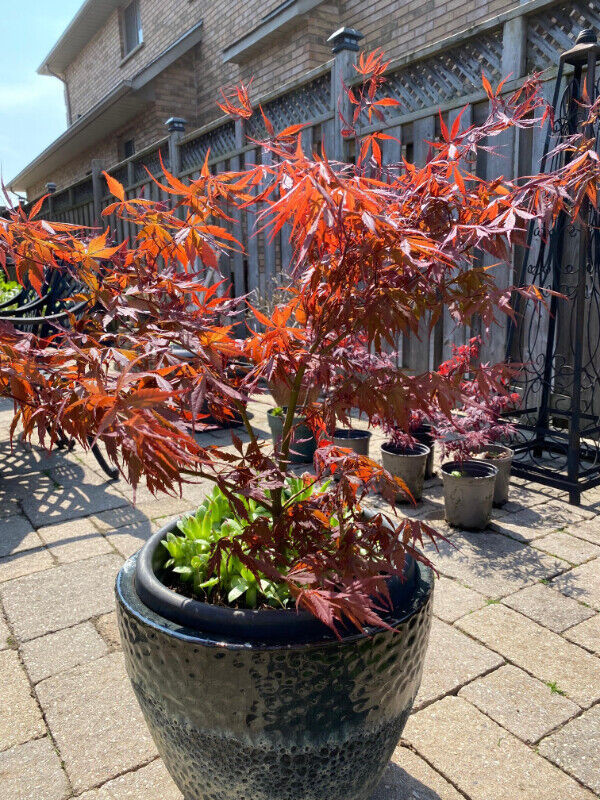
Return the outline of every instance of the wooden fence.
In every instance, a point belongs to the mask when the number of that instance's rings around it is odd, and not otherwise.
[[[510,93],[528,74],[543,71],[543,92],[551,100],[559,54],[572,46],[579,31],[590,27],[600,32],[600,8],[595,0],[562,1],[530,0],[510,11],[445,40],[403,56],[389,65],[386,93],[400,101],[399,113],[388,114],[384,122],[361,130],[363,134],[375,129],[387,129],[398,141],[385,141],[383,156],[385,163],[397,162],[402,154],[419,165],[426,161],[429,141],[438,136],[440,111],[449,124],[465,106],[464,124],[485,120],[489,105],[481,84],[482,70],[493,85],[511,74],[505,90]],[[166,166],[179,177],[195,179],[209,149],[209,167],[218,172],[261,163],[268,154],[247,141],[246,134],[259,139],[265,133],[260,112],[245,123],[222,118],[188,134],[174,131],[149,148],[107,170],[124,185],[128,196],[160,197],[160,189],[150,180],[144,167],[160,176],[160,152]],[[346,102],[341,87],[342,79],[350,83],[357,77],[352,68],[357,52],[341,48],[328,63],[258,100],[277,129],[304,122],[303,146],[318,149],[323,144],[331,158],[352,160],[356,142],[342,137],[338,108]],[[267,295],[275,276],[289,264],[292,251],[285,235],[278,235],[273,242],[253,235],[254,217],[239,215],[236,221],[246,251],[223,259],[220,267],[238,295],[253,291]],[[101,211],[109,203],[99,161],[92,161],[91,175],[51,196],[44,212],[48,218],[87,225],[101,224]],[[477,173],[489,178],[505,175],[527,174],[539,168],[544,136],[542,132],[508,133],[501,143],[501,154],[479,154]],[[444,318],[430,337],[426,334],[401,342],[402,359],[407,367],[419,372],[433,367],[449,355],[452,343],[462,343],[471,332],[455,328],[449,318]],[[504,357],[505,332],[498,327],[486,341],[484,357],[498,361]],[[110,216],[105,222],[118,241],[134,234],[127,224]],[[498,268],[496,278],[503,286],[511,283],[512,271]]]

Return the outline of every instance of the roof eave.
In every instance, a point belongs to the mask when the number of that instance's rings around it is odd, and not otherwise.
[[[305,16],[316,7],[322,4],[323,0],[296,0],[289,5],[283,5],[280,10],[276,9],[263,20],[259,25],[224,49],[222,58],[224,63],[243,63],[269,39],[294,26],[301,18]]]
[[[151,83],[158,75],[200,42],[203,22],[199,21],[129,80],[124,80],[83,116],[77,120],[14,178],[9,184],[11,191],[25,191],[37,180],[31,176],[42,170],[42,165],[77,136],[83,137],[83,131],[106,115],[117,102],[122,102],[129,95],[128,107],[129,119],[138,99],[140,105],[151,100]]]
[[[112,13],[122,5],[122,0],[85,0],[65,30],[37,69],[38,74],[42,75],[61,76],[66,68],[81,50],[103,26]]]

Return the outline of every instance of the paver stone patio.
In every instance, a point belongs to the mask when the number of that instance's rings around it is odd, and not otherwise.
[[[600,495],[587,497],[579,510],[567,504],[560,492],[513,480],[510,503],[494,512],[492,528],[482,533],[456,532],[444,524],[441,483],[438,476],[425,485],[425,502],[416,508],[399,507],[399,513],[431,520],[450,540],[427,550],[439,569],[431,641],[415,711],[373,800],[567,800],[599,799],[600,668]],[[18,800],[182,800],[154,748],[125,673],[114,609],[114,578],[124,559],[169,519],[196,507],[210,486],[204,482],[185,487],[182,498],[154,497],[141,488],[134,508],[131,488],[120,482],[107,482],[94,460],[79,450],[54,454],[48,460],[38,448],[17,445],[12,452],[0,442],[4,478],[0,483],[0,670],[3,701],[0,705],[0,799]],[[256,429],[267,437],[267,399],[249,404]],[[202,434],[204,443],[229,443],[230,431]],[[0,403],[0,428],[5,428],[12,414]],[[373,436],[371,454],[378,458],[382,437]]]

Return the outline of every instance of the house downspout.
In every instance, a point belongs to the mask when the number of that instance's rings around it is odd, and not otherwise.
[[[48,63],[45,63],[45,68],[50,75],[58,79],[63,83],[64,89],[64,93],[67,116],[67,123],[69,127],[72,123],[72,114],[70,98],[68,86],[66,79],[61,75],[59,73],[55,73],[50,67]]]

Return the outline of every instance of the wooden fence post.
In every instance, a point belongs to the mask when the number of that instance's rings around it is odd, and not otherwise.
[[[48,195],[47,200],[47,218],[52,221],[54,210],[53,195],[56,191],[56,183],[52,182],[48,182],[46,185],[46,190]]]
[[[244,274],[244,253],[240,248],[236,248],[232,256],[232,274],[234,286],[234,296],[242,296],[246,290]],[[233,226],[233,235],[243,244],[242,216],[242,211],[234,204],[230,211],[232,217],[234,221]],[[235,119],[235,144],[236,150],[240,151],[243,149],[245,142],[244,121],[241,119]],[[240,170],[241,166],[240,155],[235,155],[230,160],[230,170],[236,172]]]
[[[91,160],[92,180],[93,204],[94,218],[94,227],[102,227],[103,218],[102,217],[102,198],[104,194],[103,190],[102,161],[98,159]]]
[[[409,336],[404,340],[403,359],[407,368],[416,374],[420,374],[426,372],[431,368],[433,360],[433,353],[430,354],[432,338],[429,331],[429,314],[420,320],[418,336],[413,335]],[[413,162],[420,167],[425,165],[430,147],[429,142],[433,141],[435,134],[435,117],[428,116],[413,121]]]
[[[169,133],[168,149],[169,157],[169,170],[174,176],[179,176],[181,169],[181,162],[179,144],[184,135],[187,122],[184,118],[178,117],[172,117],[167,120],[165,124]]]
[[[518,79],[525,73],[526,53],[527,19],[523,15],[506,21],[503,28],[502,72],[504,77],[510,74],[512,79]],[[490,143],[496,151],[486,155],[485,178],[489,180],[505,175],[511,178],[518,174],[518,162],[519,140],[515,135],[514,129],[509,129],[493,139]],[[493,326],[488,333],[482,332],[481,360],[485,362],[498,363],[505,359],[507,320],[503,319]],[[498,286],[505,288],[512,284],[514,271],[512,264],[501,264],[490,270]],[[485,254],[483,260],[484,266],[490,266],[497,262],[496,258]]]
[[[364,38],[362,34],[353,28],[342,27],[332,34],[327,41],[331,43],[334,61],[331,73],[331,104],[334,115],[332,129],[332,141],[326,141],[325,145],[328,156],[334,160],[343,161],[345,156],[344,138],[341,133],[344,126],[340,113],[350,125],[352,109],[343,86],[356,74],[353,67],[357,60],[356,54],[359,50],[359,41]]]
[[[448,360],[452,355],[452,347],[465,345],[470,337],[470,327],[463,325],[457,325],[451,316],[447,307],[444,307],[443,318],[443,333],[442,352],[441,357],[442,361]],[[466,130],[473,122],[473,109],[472,104],[468,106],[451,110],[448,115],[448,126],[450,130],[460,114],[460,130]]]

